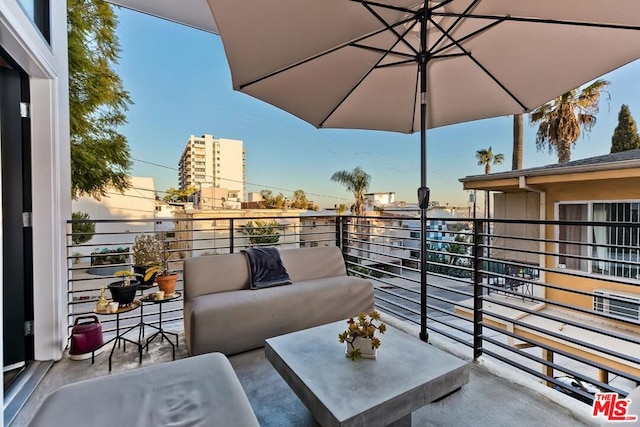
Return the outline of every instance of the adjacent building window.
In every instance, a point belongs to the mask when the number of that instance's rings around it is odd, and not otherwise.
[[[622,294],[607,290],[595,290],[594,293],[593,307],[594,311],[599,312],[626,319],[631,319],[637,321],[640,319],[640,299],[638,296]]]
[[[559,266],[569,269],[623,278],[640,279],[640,202],[612,202],[560,203],[558,207],[558,219],[562,221],[589,221],[589,224],[559,225],[558,230],[559,241],[558,248],[559,255],[558,260]]]

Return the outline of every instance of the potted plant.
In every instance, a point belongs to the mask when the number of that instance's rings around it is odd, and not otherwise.
[[[139,285],[139,282],[131,279],[141,275],[127,270],[121,270],[114,273],[115,276],[122,277],[122,280],[110,283],[108,287],[111,293],[113,301],[117,302],[123,307],[132,303]]]
[[[152,265],[159,262],[162,252],[162,243],[156,239],[155,235],[149,234],[141,234],[136,237],[132,248],[134,263],[134,272],[140,275],[141,279],[138,279],[143,287],[147,288],[152,286],[155,280],[156,275],[154,274],[147,279],[144,279],[147,269]]]
[[[380,322],[380,314],[375,310],[368,314],[360,312],[356,319],[350,318],[347,322],[348,326],[347,330],[338,335],[339,343],[346,343],[346,348],[345,355],[353,361],[363,358],[368,358],[375,359],[381,342],[379,338],[375,336],[377,330],[380,334],[384,334],[386,330],[386,325]],[[373,322],[379,322],[378,326]]]
[[[177,281],[178,275],[169,271],[169,263],[171,254],[169,250],[169,243],[164,240],[164,234],[163,237],[159,259],[148,265],[145,273],[144,280],[150,280],[155,273],[155,281],[158,285],[159,290],[164,291],[165,297],[173,295]]]

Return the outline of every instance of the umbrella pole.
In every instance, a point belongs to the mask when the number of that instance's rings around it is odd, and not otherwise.
[[[421,166],[421,184],[418,190],[418,197],[420,209],[421,263],[420,262],[421,284],[420,292],[421,300],[420,339],[424,341],[428,341],[427,325],[427,210],[429,203],[429,189],[427,185],[427,146],[426,133],[427,125],[426,121],[427,115],[427,77],[426,72],[428,57],[426,39],[427,32],[426,27],[428,8],[425,1],[425,7],[420,18],[421,22],[420,37],[421,47],[420,52],[417,58],[419,64],[420,80],[420,88],[421,94],[420,98],[421,120],[420,136]]]

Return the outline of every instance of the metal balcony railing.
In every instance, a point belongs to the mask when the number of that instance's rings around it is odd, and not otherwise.
[[[640,225],[635,223],[453,219],[429,218],[426,239],[421,238],[418,218],[382,216],[304,216],[218,217],[212,213],[210,217],[105,221],[92,221],[97,231],[87,243],[77,243],[79,233],[72,233],[72,220],[68,225],[68,324],[70,329],[76,317],[92,312],[101,287],[116,279],[105,266],[121,269],[132,266],[132,246],[136,236],[143,233],[154,234],[165,243],[172,255],[170,268],[179,274],[178,290],[182,289],[182,260],[188,257],[238,252],[248,246],[275,245],[282,249],[321,246],[339,246],[342,250],[349,273],[370,279],[376,288],[376,306],[381,310],[406,321],[426,326],[428,332],[468,349],[470,356],[495,358],[553,387],[563,387],[558,376],[569,376],[589,382],[604,391],[612,391],[624,395],[640,382]],[[423,246],[427,253],[426,318],[421,318],[420,252]],[[163,308],[163,319],[178,320],[182,319],[182,301]],[[145,308],[145,322],[154,321],[156,314],[154,306]],[[134,311],[123,322],[137,322],[140,314]],[[113,319],[102,322],[107,332],[115,328]],[[589,393],[577,389],[576,395],[589,399]]]

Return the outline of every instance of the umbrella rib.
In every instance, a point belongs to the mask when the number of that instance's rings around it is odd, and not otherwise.
[[[498,20],[479,29],[461,38],[457,39],[457,42],[460,43],[472,38],[481,33],[486,31],[495,26],[505,21],[503,17],[502,19]],[[456,45],[454,42],[452,42],[436,50],[431,52],[432,55],[438,54],[438,53],[446,50]],[[442,37],[446,36],[444,33]]]
[[[438,23],[432,20],[433,25],[445,34],[462,52],[467,54],[470,59],[506,93],[516,102],[522,107],[525,112],[530,110],[505,86],[486,68],[467,50],[456,40],[448,33],[443,30]]]
[[[309,57],[287,66],[255,79],[243,84],[239,85],[238,89],[241,90],[247,87],[297,67],[306,63],[322,57],[359,42],[382,33],[389,30],[385,27],[350,41],[345,42],[328,50]],[[415,19],[412,17],[410,18],[404,19],[392,25],[397,26],[402,25]],[[350,0],[354,2],[358,0]],[[398,43],[396,42],[393,47]]]
[[[384,55],[390,54],[407,58],[410,58],[410,61],[415,61],[415,55],[394,51],[387,50],[370,46],[354,43],[353,42],[350,46],[359,48],[364,50],[368,50],[379,53],[386,54]]]
[[[387,54],[391,52],[397,45],[401,41],[398,38],[388,50],[386,54],[383,54],[378,60],[359,80],[348,92],[335,106],[325,117],[324,119],[319,122],[318,127],[322,128],[324,124],[355,90],[371,73],[374,69],[375,70],[382,60],[386,58]],[[410,28],[407,28],[402,36],[402,39],[410,29]]]
[[[361,4],[368,10],[371,15],[372,15],[381,23],[386,27],[388,31],[392,32],[400,41],[417,55],[418,51],[407,41],[405,39],[406,32],[402,35],[396,31],[395,27],[398,24],[395,24],[392,26],[388,23],[374,10],[371,7],[368,3],[363,1]]]
[[[453,53],[455,54],[435,55],[429,56],[429,60],[445,59],[450,58],[466,56],[470,56],[470,53]],[[414,63],[416,59],[412,59],[408,60],[400,61],[375,66],[374,68],[379,69],[395,66],[405,65],[410,63]]]
[[[456,19],[448,29],[447,32],[451,32],[463,19],[463,17],[467,15],[477,4],[481,0],[474,0],[464,11],[460,17],[459,15]],[[444,40],[446,34],[442,34],[436,42],[431,47],[434,48]],[[448,2],[443,2],[437,6],[438,8],[443,6]],[[432,13],[435,8],[431,8]]]
[[[452,17],[461,17],[471,19],[493,20],[502,18],[508,21],[548,24],[579,26],[611,29],[634,30],[640,30],[640,26],[617,24],[611,24],[591,22],[585,22],[564,20],[560,20],[537,18],[516,17],[509,15],[504,16],[492,15],[468,15],[464,16],[463,14],[450,12],[434,12],[433,16]]]
[[[396,62],[379,65],[377,65],[373,68],[378,69],[385,68],[394,66],[405,65],[411,63],[415,63],[415,57],[414,59],[410,59],[402,61],[398,61]]]

